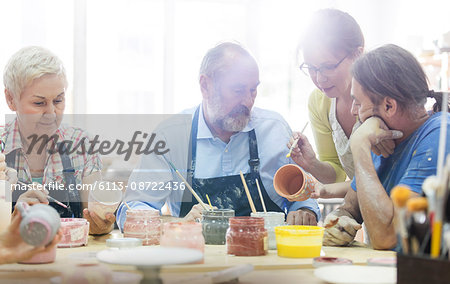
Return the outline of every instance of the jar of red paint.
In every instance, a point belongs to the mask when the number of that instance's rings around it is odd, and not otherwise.
[[[259,256],[266,255],[268,251],[268,234],[264,224],[264,219],[260,217],[232,217],[230,220],[230,225],[227,231],[226,238],[227,253],[231,255],[240,256]]]

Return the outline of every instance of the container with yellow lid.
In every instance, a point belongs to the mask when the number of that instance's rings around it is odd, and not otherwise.
[[[287,226],[283,226],[275,227],[275,233],[277,245],[278,256],[294,258],[312,258],[320,256],[324,231],[324,227],[312,226],[291,225]]]

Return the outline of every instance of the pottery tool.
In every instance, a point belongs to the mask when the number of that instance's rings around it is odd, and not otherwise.
[[[49,200],[47,201],[53,202],[59,205],[64,208],[68,208],[67,205],[66,205],[54,198],[49,195],[46,196],[48,197],[45,197]],[[27,188],[32,185],[29,183],[23,182],[18,180],[17,182],[18,184],[26,186]]]
[[[209,197],[207,193],[206,196],[206,197],[209,204],[211,210],[213,210],[213,206],[212,205]]]
[[[240,176],[246,193],[251,209],[253,213],[256,213],[256,210],[252,199],[248,188],[244,177],[242,171],[240,171]]]
[[[123,202],[126,206],[128,210],[131,210],[130,206],[126,203],[128,202],[123,201]]]
[[[259,183],[258,179],[256,179],[256,183],[258,191],[261,201],[263,209],[263,210],[266,214],[267,210],[266,209],[264,200],[262,194]]]
[[[405,254],[408,254],[410,250],[408,240],[408,232],[406,226],[406,214],[405,210],[406,204],[411,195],[411,190],[405,185],[396,185],[392,190],[390,195],[396,209],[395,216],[396,231],[400,235],[402,242],[402,249]]]
[[[297,145],[297,144],[299,140],[299,138],[298,138],[294,140],[293,144],[292,144],[288,153],[286,156],[286,158],[289,158],[290,157],[293,150]],[[300,133],[302,134],[306,128],[309,122],[308,120]]]
[[[179,176],[185,184],[186,186],[190,191],[194,197],[202,207],[204,210],[208,210],[207,206],[206,205],[201,199],[190,185],[178,170],[177,170],[173,164],[173,163],[166,159],[166,160],[170,165],[172,168]]]

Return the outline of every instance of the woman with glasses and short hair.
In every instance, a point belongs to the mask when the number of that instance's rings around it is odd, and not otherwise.
[[[351,92],[351,67],[354,61],[362,54],[364,46],[364,39],[361,29],[353,17],[346,13],[335,9],[325,9],[315,12],[301,40],[301,48],[304,61],[299,68],[312,79],[317,88],[310,96],[308,105],[310,119],[318,153],[318,158],[305,135],[297,132],[293,136],[288,146],[292,144],[295,139],[299,138],[298,145],[293,151],[291,156],[296,163],[314,176],[322,183],[331,183],[344,181],[347,175],[350,179],[354,176],[353,162],[349,144],[350,135],[359,124],[351,112],[352,101]],[[345,196],[346,190],[330,193],[320,189],[315,197],[329,198]]]

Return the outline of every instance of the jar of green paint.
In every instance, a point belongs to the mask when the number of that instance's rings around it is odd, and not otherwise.
[[[202,221],[203,233],[205,240],[205,244],[220,245],[224,245],[226,233],[229,226],[229,218],[236,216],[235,215],[235,211],[231,209],[216,209],[212,210],[204,210],[202,214]]]

